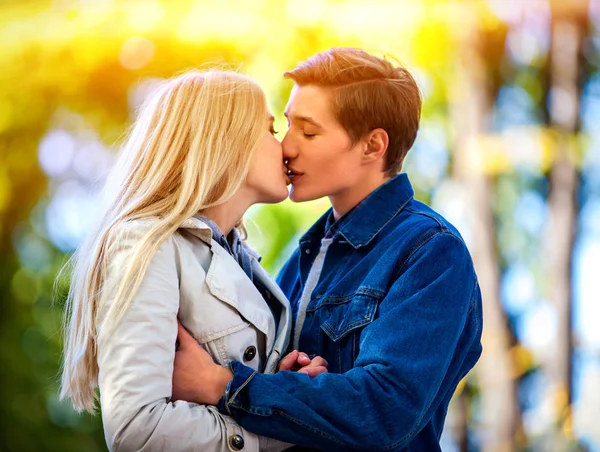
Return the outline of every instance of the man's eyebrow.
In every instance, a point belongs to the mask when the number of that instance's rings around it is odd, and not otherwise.
[[[316,121],[312,118],[308,116],[298,115],[293,114],[292,113],[291,118],[288,116],[288,111],[284,112],[284,116],[289,119],[294,119],[294,120],[299,121],[307,122],[313,125],[318,128],[322,129],[323,127]]]

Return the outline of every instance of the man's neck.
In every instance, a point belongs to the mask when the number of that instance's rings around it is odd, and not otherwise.
[[[379,187],[391,179],[392,178],[382,173],[378,173],[369,177],[361,178],[359,183],[335,195],[330,196],[329,198],[332,205],[334,217],[336,221],[352,209]]]

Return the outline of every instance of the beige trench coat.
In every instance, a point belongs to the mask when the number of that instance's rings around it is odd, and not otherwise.
[[[277,331],[272,311],[252,282],[229,253],[213,240],[211,229],[199,219],[192,218],[185,221],[175,234],[163,243],[152,260],[130,307],[113,334],[99,341],[98,351],[100,401],[106,441],[111,451],[229,451],[242,450],[250,452],[262,450],[282,450],[291,445],[255,435],[243,429],[230,417],[220,414],[215,407],[179,401],[171,403],[173,367],[178,318],[218,364],[225,365],[235,359],[259,371],[269,373],[275,372],[281,355],[287,348],[290,339],[291,319],[289,302],[271,277],[259,263],[256,255],[251,249],[253,275],[268,288],[281,307]],[[123,277],[125,267],[135,245],[152,224],[152,220],[139,220],[120,226],[115,234],[119,239],[109,251],[107,279]],[[101,322],[115,294],[109,283],[101,299],[98,318]]]

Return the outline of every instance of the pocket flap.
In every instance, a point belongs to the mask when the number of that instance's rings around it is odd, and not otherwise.
[[[378,299],[370,295],[364,294],[357,294],[346,302],[341,304],[333,304],[323,299],[322,309],[331,309],[327,319],[321,326],[324,332],[335,342],[339,341],[355,329],[361,328],[372,322],[375,317],[378,305]],[[329,305],[327,308],[323,305]]]

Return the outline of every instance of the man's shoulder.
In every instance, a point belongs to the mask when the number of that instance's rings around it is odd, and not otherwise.
[[[441,233],[449,234],[464,243],[463,238],[455,226],[442,215],[426,204],[417,200],[412,199],[396,217],[391,223],[391,227],[388,231],[388,234],[396,234],[401,231],[411,231],[411,235],[416,239],[422,238],[424,236],[432,236]]]

